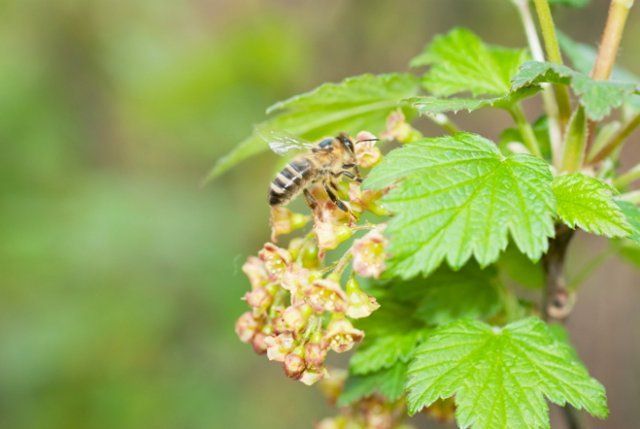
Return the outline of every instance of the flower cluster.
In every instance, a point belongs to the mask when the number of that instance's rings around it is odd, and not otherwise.
[[[266,354],[269,360],[282,362],[286,375],[310,385],[328,375],[323,363],[329,350],[341,353],[349,350],[364,337],[364,332],[355,328],[349,319],[366,317],[378,308],[378,303],[361,289],[353,276],[347,282],[344,290],[339,283],[339,275],[334,274],[324,277],[318,268],[317,253],[313,240],[294,241],[287,250],[270,243],[265,244],[257,257],[250,257],[244,265],[243,270],[251,282],[252,289],[243,297],[252,310],[243,314],[236,323],[236,332],[242,341],[251,344],[257,353]]]
[[[340,195],[348,206],[348,211],[341,210],[330,199],[320,183],[308,189],[317,202],[311,216],[296,213],[284,207],[274,207],[271,212],[272,241],[266,243],[256,256],[250,256],[242,268],[251,283],[251,290],[243,296],[250,309],[239,318],[236,324],[236,331],[241,341],[251,344],[257,353],[266,354],[269,360],[281,362],[286,375],[309,385],[327,377],[325,362],[328,351],[342,353],[349,350],[364,337],[364,332],[353,326],[352,319],[367,317],[379,307],[375,299],[361,289],[355,276],[378,278],[385,267],[385,252],[387,241],[382,235],[384,224],[374,225],[370,224],[358,225],[358,221],[365,210],[380,215],[388,214],[378,203],[385,191],[362,190],[359,182],[342,183]],[[380,161],[381,153],[375,145],[375,136],[362,131],[356,138],[356,155],[359,167],[368,168]],[[326,264],[325,255],[362,230],[369,232],[354,240],[350,248],[336,261]],[[279,247],[275,243],[279,236],[291,233],[305,226],[311,219],[314,225],[306,236],[293,238],[287,247]],[[350,264],[353,270],[350,275],[344,274]],[[349,279],[342,285],[343,278]]]
[[[341,408],[337,416],[325,418],[316,424],[315,429],[414,429],[411,425],[404,423],[406,416],[406,407],[403,400],[391,402],[379,395],[375,394],[364,398],[348,406]],[[331,377],[321,383],[321,389],[331,404],[335,404],[343,388],[347,373],[334,371]]]

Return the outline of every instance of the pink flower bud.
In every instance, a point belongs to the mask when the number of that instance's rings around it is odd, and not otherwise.
[[[287,250],[278,247],[271,243],[266,243],[260,251],[259,253],[259,257],[264,263],[270,280],[275,281],[279,281],[286,269],[291,263],[291,256]]]
[[[356,137],[355,153],[358,165],[363,168],[369,168],[374,166],[381,160],[382,156],[381,152],[375,145],[376,141],[372,140],[377,138],[369,132],[364,131],[359,133]]]
[[[310,221],[310,216],[292,212],[292,211],[285,207],[278,206],[276,207],[271,207],[271,226],[272,232],[271,239],[274,243],[278,236],[288,234],[297,229],[304,227]]]
[[[377,310],[380,306],[374,297],[369,296],[361,290],[355,278],[351,277],[346,285],[346,289],[348,305],[346,313],[347,316],[354,319],[368,317],[373,311]]]
[[[354,241],[351,251],[353,255],[353,268],[355,272],[363,277],[369,277],[378,278],[385,269],[385,260],[386,256],[385,251],[388,242],[381,232],[386,225],[382,224],[370,232],[360,239]]]
[[[262,354],[266,353],[267,349],[267,345],[265,341],[267,337],[267,335],[262,332],[257,332],[253,337],[251,341],[251,344],[254,350],[257,354]]]
[[[258,314],[263,313],[270,307],[273,302],[273,296],[266,287],[259,287],[245,294],[244,299],[248,305],[252,307]]]
[[[326,279],[319,279],[313,282],[310,287],[306,290],[306,300],[315,312],[320,313],[325,311],[334,312],[344,312],[347,307],[347,296],[338,283],[334,280],[328,278]]]
[[[282,314],[282,320],[284,328],[289,331],[296,333],[302,331],[305,327],[313,311],[310,305],[304,303],[300,303],[286,308]]]
[[[235,331],[239,338],[242,342],[249,343],[252,339],[258,330],[260,326],[260,322],[253,316],[252,312],[246,312],[240,316],[235,325]]]
[[[267,284],[269,280],[269,277],[264,262],[260,259],[254,256],[250,256],[245,263],[242,268],[243,272],[247,275],[251,284],[253,289],[261,287]]]
[[[295,302],[299,295],[303,294],[305,289],[309,287],[315,274],[309,270],[302,267],[296,263],[289,266],[282,276],[282,281],[281,286],[292,294],[292,301]]]
[[[269,360],[284,362],[285,356],[292,351],[295,346],[295,342],[291,333],[282,333],[276,336],[272,335],[265,338],[265,343],[267,347],[266,353]]]
[[[284,359],[284,370],[286,375],[291,378],[298,379],[301,377],[306,367],[306,364],[304,358],[304,352],[300,346],[293,351],[287,354]]]
[[[308,386],[312,385],[326,377],[328,374],[327,370],[323,367],[321,368],[308,368],[304,370],[299,379],[303,383]]]
[[[391,141],[395,140],[402,143],[408,143],[414,141],[420,137],[420,133],[411,126],[406,120],[402,110],[399,109],[389,114],[387,118],[386,126],[386,130],[381,134],[381,138],[385,140]]]
[[[322,250],[332,250],[338,247],[343,242],[350,238],[353,234],[353,229],[345,224],[339,224],[328,222],[321,222],[323,221],[314,223],[314,231],[316,235],[318,243],[318,247]]]
[[[319,330],[313,337],[310,341],[305,344],[305,359],[308,367],[313,367],[317,368],[322,366],[325,361],[327,353],[327,348],[323,342]]]
[[[346,352],[352,348],[353,346],[364,338],[364,332],[353,327],[353,325],[347,320],[343,318],[338,318],[334,317],[327,328],[324,338],[325,343],[333,350],[338,353]]]

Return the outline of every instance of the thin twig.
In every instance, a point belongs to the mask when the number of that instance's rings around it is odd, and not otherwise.
[[[558,224],[556,227],[556,234],[554,238],[550,240],[548,252],[543,259],[543,266],[545,271],[546,283],[545,292],[543,298],[542,314],[545,321],[555,320],[560,321],[564,320],[570,314],[572,303],[566,285],[564,277],[564,263],[567,249],[575,231],[563,224]]]

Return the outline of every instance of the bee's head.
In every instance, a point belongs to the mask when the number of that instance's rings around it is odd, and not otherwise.
[[[352,141],[348,136],[346,133],[340,133],[336,138],[344,147],[350,154],[355,154],[355,150],[354,145]]]

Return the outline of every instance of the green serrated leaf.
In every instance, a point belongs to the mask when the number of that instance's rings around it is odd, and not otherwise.
[[[461,320],[442,327],[433,332],[419,348],[409,369],[408,394],[409,411],[413,414],[441,398],[447,398],[455,395],[457,424],[461,427],[478,429],[527,428],[549,428],[548,407],[544,398],[562,406],[568,403],[579,409],[583,409],[597,417],[604,418],[608,413],[604,387],[590,376],[571,348],[549,331],[547,324],[536,318],[528,318],[510,324],[503,328],[496,328],[480,322]]]
[[[573,172],[579,170],[583,163],[585,156],[585,150],[587,142],[587,120],[585,114],[585,110],[582,106],[578,106],[570,118],[565,135],[563,145],[564,149],[562,157],[562,171],[567,172]]]
[[[630,202],[621,200],[615,200],[615,202],[622,212],[630,226],[630,233],[628,236],[629,239],[639,244],[640,244],[640,208],[634,204]]]
[[[598,179],[579,173],[557,176],[553,183],[553,191],[557,201],[557,212],[560,219],[569,226],[573,228],[578,227],[588,232],[609,237],[624,237],[630,233],[631,228],[624,215],[613,198],[614,189]]]
[[[402,100],[416,94],[419,87],[418,78],[409,74],[392,73],[380,75],[367,74],[349,78],[339,83],[326,83],[311,91],[275,104],[267,110],[278,115],[262,124],[267,128],[285,131],[309,140],[313,140],[343,132],[354,134],[362,130],[366,130],[377,133],[384,129],[386,118],[391,111],[403,106]],[[266,143],[254,135],[245,140],[227,155],[219,160],[210,172],[207,180],[217,177],[241,161],[269,149]],[[411,116],[411,110],[407,108],[405,114]]]
[[[411,66],[415,67],[428,65],[432,68],[424,75],[423,84],[428,91],[437,96],[448,96],[458,93],[469,92],[475,96],[486,95],[497,95],[501,96],[508,93],[510,89],[510,79],[527,57],[526,51],[521,49],[509,49],[485,44],[479,37],[467,29],[457,28],[444,35],[438,36],[425,48],[424,52],[411,61]]]
[[[563,65],[546,62],[528,61],[521,66],[518,72],[512,79],[512,91],[516,91],[529,86],[547,82],[559,84],[570,84],[578,97],[580,103],[585,109],[586,114],[590,119],[598,121],[609,115],[612,109],[619,107],[635,93],[636,83],[628,83],[594,80],[585,74],[573,70]]]
[[[380,394],[390,401],[394,401],[398,399],[403,395],[406,382],[408,364],[400,362],[386,369],[364,375],[360,375],[350,374],[346,382],[343,390],[336,403],[340,407],[348,405],[358,400],[376,393]]]
[[[461,318],[484,319],[491,317],[501,309],[500,295],[498,290],[497,273],[494,268],[481,269],[474,263],[466,264],[460,271],[455,271],[443,266],[427,278],[421,281],[421,288],[424,292],[419,304],[413,316],[423,321],[429,325],[442,325]]]
[[[535,95],[541,89],[535,86],[531,86],[498,97],[484,98],[440,98],[428,96],[416,97],[406,99],[407,104],[413,107],[421,114],[429,114],[451,112],[456,113],[463,110],[470,112],[487,107],[493,107],[505,109],[509,109],[513,104],[525,98]]]
[[[425,139],[404,146],[389,153],[381,164],[374,168],[365,182],[365,188],[383,188],[398,180],[403,179],[383,200],[384,205],[394,213],[385,232],[390,238],[388,273],[405,278],[413,277],[419,273],[429,274],[446,258],[451,267],[460,268],[473,255],[483,267],[495,261],[508,244],[509,231],[520,250],[535,261],[547,248],[548,238],[554,234],[552,217],[555,212],[555,202],[551,189],[552,177],[548,165],[541,159],[526,154],[515,154],[505,158],[492,142],[480,136],[467,133],[459,133],[453,136]]]
[[[354,374],[360,375],[365,374],[394,366],[398,361],[407,363],[412,356],[416,346],[422,338],[426,331],[422,330],[413,330],[406,332],[394,332],[386,336],[367,338],[363,344],[359,347],[350,360],[350,371]]]
[[[597,55],[597,50],[593,47],[589,45],[576,42],[562,32],[558,32],[558,38],[561,49],[575,69],[584,74],[589,75],[596,61]],[[640,83],[640,78],[636,75],[622,67],[615,65],[613,70],[611,79],[615,81],[626,82]],[[628,97],[625,101],[625,108],[633,112],[640,111],[640,95],[635,94]]]

